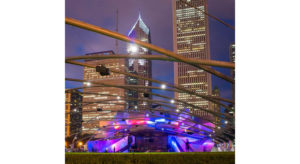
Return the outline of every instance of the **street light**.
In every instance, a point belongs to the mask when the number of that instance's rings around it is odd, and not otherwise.
[[[161,87],[162,89],[166,89],[166,85],[164,84],[162,84]]]
[[[225,124],[228,124],[228,121],[226,119]]]
[[[83,144],[81,141],[80,141],[78,143],[80,149]]]
[[[173,104],[175,103],[175,100],[174,101],[173,99],[169,101]]]
[[[92,84],[89,82],[86,83],[88,87],[89,86]]]

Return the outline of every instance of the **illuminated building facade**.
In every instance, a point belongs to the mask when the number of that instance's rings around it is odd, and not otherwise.
[[[124,89],[113,87],[107,87],[103,86],[97,87],[92,87],[97,84],[93,84],[86,82],[83,87],[83,116],[82,133],[95,133],[101,125],[101,118],[113,118],[117,111],[124,110],[126,105],[124,101],[125,91]],[[116,73],[110,72],[110,75],[102,76],[97,72],[95,68],[84,67],[84,71],[83,78],[85,81],[96,82],[101,82],[106,84],[121,85],[125,85],[125,75]],[[106,68],[118,70],[124,72],[126,69],[126,63],[125,59],[105,59],[101,60],[86,60],[85,63],[97,66],[98,65],[104,65]],[[85,55],[93,55],[114,54],[114,51],[107,51],[103,52],[100,52],[88,54]],[[101,109],[103,111],[96,111]]]
[[[173,28],[174,52],[188,58],[203,59],[210,60],[209,32],[208,17],[204,13],[177,0],[173,0]],[[197,93],[207,95],[211,95],[211,75],[203,70],[194,67],[186,64],[180,63],[174,63],[174,83],[178,85],[193,91]],[[184,93],[175,93],[175,98],[181,100],[185,101],[191,104],[199,106],[205,109],[212,109],[210,102],[201,98]],[[208,12],[207,4],[207,0],[185,0],[186,2],[191,4],[199,9]],[[195,113],[202,117],[210,117],[209,113],[199,110],[195,109]],[[189,108],[186,106],[178,105],[178,109]]]
[[[216,97],[220,97],[220,92],[218,87],[214,87],[213,91],[212,92],[212,96]],[[221,112],[221,109],[219,104],[212,103],[212,108],[214,112]],[[217,124],[221,122],[221,119],[219,117],[215,117],[215,120]]]
[[[72,90],[65,93],[65,137],[67,137],[73,134],[77,133],[81,131],[82,115],[82,97],[80,93],[76,90]]]
[[[235,44],[231,44],[229,49],[230,57],[230,62],[236,63],[235,62]],[[234,101],[235,99],[235,85],[233,82],[232,87],[232,93],[233,97],[232,97]],[[234,80],[235,80],[235,69],[231,69],[231,74]]]
[[[128,64],[128,71],[131,73],[136,74],[143,77],[152,78],[152,64],[151,60],[139,59],[129,59],[127,60]],[[137,20],[132,28],[128,34],[129,37],[135,39],[140,40],[144,42],[151,43],[151,39],[150,30],[143,21],[140,14]],[[151,54],[151,51],[145,48],[139,46],[133,43],[129,43],[127,46],[127,51],[130,55],[147,54],[147,55]],[[141,110],[145,108],[146,107],[151,107],[151,104],[145,101],[128,101],[128,109],[131,110]],[[132,98],[145,99],[152,99],[152,95],[147,95],[146,98],[142,91],[152,92],[151,91],[151,89],[140,89],[141,92],[133,91],[128,91],[128,97]],[[127,84],[132,85],[152,86],[152,85],[151,81],[129,77],[127,79]]]

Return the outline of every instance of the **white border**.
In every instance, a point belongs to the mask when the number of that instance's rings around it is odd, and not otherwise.
[[[275,0],[256,0],[246,1],[236,0],[236,7],[236,86],[236,148],[236,164],[271,163],[300,163],[299,154],[299,144],[300,132],[299,123],[300,109],[297,103],[300,99],[299,94],[300,77],[299,60],[300,53],[299,48],[300,29],[299,22],[299,1],[287,0],[283,1]]]
[[[1,60],[0,68],[1,72],[1,117],[0,121],[1,129],[1,154],[0,163],[64,163],[64,53],[64,0],[48,1],[28,0],[30,1],[4,1],[0,5],[1,28],[0,32]],[[283,1],[275,0],[257,0],[245,1],[237,0],[236,7],[236,48],[237,60],[236,80],[236,103],[237,158],[236,163],[240,164],[257,163],[299,163],[299,108],[299,53],[299,9],[299,1],[287,0]]]
[[[17,1],[1,1],[0,8],[1,25],[0,28],[1,62],[0,66],[1,74],[1,96],[0,101],[1,117],[0,121],[1,129],[0,141],[1,151],[0,163],[20,163],[57,164],[64,163],[64,55],[64,26],[64,1],[58,0],[45,1],[35,0]]]

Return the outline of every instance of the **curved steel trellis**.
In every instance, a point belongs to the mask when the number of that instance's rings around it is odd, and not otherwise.
[[[99,54],[101,55],[97,55],[79,56],[68,57],[64,60],[68,61],[73,60],[92,59],[100,60],[101,59],[114,59],[123,58],[138,59],[157,60],[168,61],[177,62],[181,62],[181,61],[176,59],[161,55],[138,55],[133,55],[119,54],[107,55]],[[195,59],[191,59],[187,58],[188,63],[198,64],[210,66],[222,67],[226,68],[230,68],[234,69],[235,68],[235,64],[231,62],[227,62],[212,60]]]
[[[175,85],[170,84],[165,82],[161,82],[161,81],[149,78],[126,72],[121,71],[114,69],[109,68],[111,72],[125,75],[133,77],[140,79],[147,80],[155,83],[162,84],[163,84],[169,87],[177,89],[190,94],[193,95],[197,96],[212,102],[216,104],[220,105],[229,110],[231,110],[231,108],[217,101],[213,100],[214,99],[218,99],[218,100],[227,102],[235,104],[233,103],[235,102],[224,98],[217,97],[206,95],[199,94],[189,90],[183,87],[182,87]],[[91,68],[95,68],[96,66],[97,65],[93,65],[80,62],[72,61],[67,61],[67,63],[76,65],[89,67]]]
[[[173,107],[165,104],[161,104],[160,102],[165,103],[169,103],[167,104],[171,103],[166,101],[153,100],[143,99],[139,99],[129,98],[129,100],[140,101],[149,101],[153,102],[158,105],[167,107],[167,108],[175,110],[173,111],[172,110],[162,111],[165,112],[177,113],[178,112],[173,112],[176,111],[176,108]],[[113,101],[124,101],[125,103],[124,99],[121,99],[122,98],[124,98],[124,96],[116,96],[119,97],[120,99],[106,100],[90,102],[83,103],[86,105],[83,106],[87,106],[86,104],[94,104],[94,103],[99,104],[108,104],[123,105],[127,105],[123,103],[113,103]],[[218,123],[207,119],[203,118],[201,119],[210,122],[216,126],[220,126],[221,124]],[[197,117],[199,116],[195,114],[192,112],[190,113],[183,110],[183,111],[180,112],[185,112],[187,115]],[[232,125],[230,119],[225,118],[225,120],[227,120],[229,121],[228,125]],[[114,96],[116,95],[112,95],[104,94],[110,96]],[[223,117],[219,115],[219,116],[216,117],[220,117],[224,119]],[[89,111],[92,112],[96,113],[96,111]],[[102,94],[98,94],[96,95],[100,95]],[[216,113],[219,114],[221,113]],[[209,128],[211,127],[206,127]]]
[[[193,125],[200,124],[202,126],[203,126],[209,129],[213,130],[212,127],[204,125],[191,119],[187,118],[185,118],[185,121],[189,121],[193,123],[195,124]],[[153,110],[159,112],[171,112],[169,111],[156,109],[152,108],[148,108],[148,109]],[[133,111],[129,110],[131,111],[127,111],[125,112],[133,113],[139,113],[146,114],[143,112],[147,112],[148,111],[141,112],[143,111]],[[100,119],[96,117],[94,118],[92,118],[87,121],[88,122],[98,120],[96,121],[100,120],[103,120],[103,118]],[[214,133],[216,132],[212,131],[214,132],[208,132],[206,131],[207,136],[215,135]],[[189,128],[191,128],[191,126],[192,128],[200,131],[204,131],[206,130],[202,130],[198,128],[193,127],[192,126],[188,124]],[[177,113],[177,115],[174,114],[174,111],[172,114],[172,112],[168,114],[173,115],[176,117],[178,117],[180,113]],[[168,117],[163,117],[170,120],[176,120],[174,121],[178,120],[173,118]],[[161,117],[160,115],[156,115],[152,113],[148,113],[152,115],[152,116],[156,116]],[[187,115],[192,116],[188,114],[191,114],[184,111],[181,112],[186,112],[183,114]],[[124,112],[123,110],[119,111],[111,111],[114,112]],[[233,136],[234,134],[233,135],[228,133],[226,134]],[[192,132],[197,133],[196,131],[192,131]],[[116,118],[110,118],[113,120]],[[117,104],[115,103],[109,103],[112,104]],[[206,134],[202,134],[201,133],[199,134],[204,135]],[[89,112],[93,112],[95,111],[91,111]],[[214,136],[217,137],[219,136]],[[107,120],[109,120],[108,118]]]
[[[149,49],[165,55],[186,63],[197,68],[204,70],[227,81],[233,83],[234,83],[234,79],[221,73],[209,67],[197,64],[189,63],[188,58],[185,57],[181,55],[177,55],[177,54],[173,52],[159,47],[142,41],[134,39],[131,38],[116,32],[105,29],[94,25],[90,24],[74,19],[66,17],[65,20],[66,24],[67,24],[81,28],[98,33],[117,39],[127,42],[136,43],[136,44]]]
[[[197,129],[197,130],[206,132],[207,134],[208,135],[213,133],[207,132],[209,131],[203,130],[195,127],[191,127],[194,126],[196,124],[200,124],[200,125],[212,130],[213,130],[212,127],[207,126],[195,121],[188,118],[185,118],[185,121],[188,121],[194,123],[194,125],[186,124],[185,122],[185,125],[190,126],[189,128]],[[102,119],[104,118],[100,118],[94,117],[96,118],[92,118],[85,122],[87,122],[103,120],[105,121],[110,120],[114,120],[119,119],[117,118],[108,118]],[[156,109],[154,108],[147,108],[153,111],[162,112],[171,112],[169,111]],[[133,113],[137,113],[146,114],[143,112],[147,112],[148,111],[141,112],[143,111],[127,111],[126,112]],[[177,119],[169,117],[163,117],[169,120],[174,120],[176,121]],[[147,114],[158,117],[162,117],[159,115],[157,115],[150,112],[150,113]],[[176,115],[173,113],[168,113],[171,115],[178,117],[179,115],[180,114]],[[88,113],[93,112],[95,111],[87,111],[83,113]],[[123,111],[110,111],[113,112],[125,112]],[[119,118],[120,119],[129,119],[125,117],[121,117],[123,118]],[[189,114],[185,114],[185,115],[189,115],[190,116]],[[134,119],[138,119],[136,118],[131,118]],[[119,125],[122,126],[126,126],[124,125]],[[125,125],[128,126],[132,126],[130,125]],[[113,126],[115,125],[111,125],[109,126]],[[99,112],[94,112],[97,113]],[[109,125],[104,125],[107,126]],[[114,104],[113,102],[112,104]]]
[[[193,105],[181,100],[175,99],[169,97],[154,93],[136,89],[123,87],[118,85],[112,85],[106,86],[102,85],[99,85],[95,86],[89,86],[92,87],[115,87],[128,90],[132,90],[143,93],[147,93],[155,96],[161,97],[166,99],[173,100],[176,102],[178,102],[184,104],[184,106],[190,106],[192,110],[193,113],[194,111],[194,109],[199,109],[201,110],[202,108],[198,106]],[[76,89],[88,88],[90,87],[78,87],[80,88],[67,89],[66,92]],[[92,94],[103,95],[103,94],[95,93],[84,93],[87,94]],[[123,96],[112,95],[111,96],[117,97],[121,97]],[[230,122],[231,122],[231,120],[227,120]],[[104,94],[104,95],[108,95],[106,94]]]
[[[90,82],[92,84],[100,84],[106,86],[104,85],[108,86],[113,87],[118,87],[117,85],[105,84],[107,83],[99,82],[88,81],[77,79],[67,78],[65,79],[69,81],[84,82]],[[204,109],[200,107],[198,107],[199,109],[211,114],[212,114],[216,116],[217,116],[216,112],[217,113],[220,115],[224,115],[225,116],[225,120],[227,116],[227,118],[232,118],[234,117],[227,114],[223,114],[218,112],[211,111],[206,109]],[[121,86],[120,88],[122,88]]]
[[[84,94],[90,94],[101,95],[114,97],[118,97],[122,98],[126,96],[111,95],[109,94],[90,93],[81,93]],[[103,101],[101,101],[101,104],[110,104],[121,105],[125,105],[127,104],[121,103],[115,103]],[[202,118],[204,120],[212,123],[216,126],[221,126],[221,124],[208,119]],[[181,112],[185,112],[186,114],[191,116],[198,117],[198,115],[194,114],[193,113],[193,109],[192,107],[192,112],[190,113],[185,111],[181,111]],[[195,109],[199,109],[198,107],[191,104],[186,103],[183,101],[182,101],[185,105],[194,107]],[[228,118],[228,125],[232,125],[230,118],[229,120]],[[169,106],[167,107],[176,111],[176,108],[172,108]],[[178,112],[170,111],[169,110],[166,112],[176,113]],[[111,101],[120,101],[120,99],[116,99],[118,100],[108,100]],[[99,105],[100,101],[99,101],[95,102],[92,103],[98,103]],[[152,92],[148,92],[146,93],[153,94]],[[175,102],[177,102],[176,99],[175,100],[174,98]],[[158,103],[156,103],[160,105],[162,104]],[[167,103],[171,103],[169,102],[164,102]],[[170,99],[172,98],[166,97]],[[162,96],[162,97],[166,98],[163,96]],[[178,103],[180,101],[179,99]],[[162,106],[164,106],[163,103]],[[94,112],[96,111],[91,111]],[[167,111],[162,111],[165,112]],[[211,127],[206,127],[209,128]],[[225,120],[227,120],[226,118]]]
[[[206,136],[210,136],[211,137],[213,135],[217,135],[213,133],[215,132],[213,131],[214,132],[209,132],[198,128],[196,127],[192,127],[195,125],[200,124],[200,125],[212,130],[213,130],[212,127],[207,126],[195,121],[188,118],[185,118],[185,121],[188,121],[195,124],[193,125],[188,124],[184,123],[186,124],[184,125],[191,126],[187,128],[192,128],[200,131],[204,131],[206,133],[204,134],[196,132],[198,131],[189,130],[191,129],[187,130],[190,131],[194,133]],[[116,118],[106,119],[100,118],[102,119],[97,118],[93,118],[89,120],[88,121],[88,122],[92,121],[107,120],[116,120]],[[139,113],[146,114],[144,112],[140,111],[125,111],[128,112],[135,113]],[[173,118],[168,117],[163,117],[169,120],[176,120],[174,121],[178,120]],[[161,112],[166,112],[165,110],[161,110],[153,109],[153,108],[151,109],[159,112],[163,111]],[[160,115],[156,115],[152,113],[148,113],[152,115],[152,116],[161,117]],[[172,113],[169,114],[176,116],[177,118],[179,115],[180,114],[176,115],[175,115]],[[125,112],[123,111],[113,111],[116,112]],[[229,133],[226,134],[233,136],[234,134],[233,135]],[[132,126],[130,125],[125,125],[128,126]],[[216,137],[220,137],[218,136],[213,136]],[[125,118],[121,118],[119,119],[123,119]],[[106,127],[108,126],[107,124]],[[126,117],[125,119],[127,119]],[[112,124],[111,126],[113,126]],[[123,124],[122,126],[124,126]],[[224,137],[226,137],[225,135]]]
[[[191,65],[195,67],[206,71],[223,79],[232,83],[234,83],[233,79],[209,67],[203,65],[215,66],[222,67],[230,68],[234,68],[234,63],[217,61],[209,60],[192,60],[176,54],[172,52],[153,45],[148,43],[133,39],[118,33],[111,31],[89,24],[70,18],[66,18],[66,23],[77,27],[103,34],[108,36],[114,38],[128,42],[133,42],[141,46],[160,53],[167,56],[162,56],[158,57],[158,56],[153,57],[139,56],[137,57],[153,60],[161,60],[181,62]],[[125,72],[120,71],[111,69],[111,72],[122,74],[134,77],[151,81],[160,84],[164,84],[170,87],[177,89],[176,91],[182,91],[189,94],[197,96],[222,106],[227,109],[231,110],[231,108],[215,100],[229,102],[234,104],[234,101],[229,100],[221,98],[198,94],[181,87],[165,83],[160,81],[147,78]],[[76,60],[81,57],[74,58],[70,58],[66,59],[66,63],[85,66],[83,63],[71,61],[72,60]],[[203,110],[216,116],[220,113],[214,112],[208,110],[202,109]],[[132,86],[122,86],[126,89],[132,89]],[[156,101],[144,99],[139,101],[150,101],[154,102]],[[115,56],[115,58],[129,58],[127,57],[123,57],[119,56]],[[221,114],[229,118],[233,118],[232,116]],[[184,103],[184,101],[180,102],[177,99],[176,103]],[[175,91],[173,88],[173,90],[167,89],[170,91]],[[155,95],[151,91],[150,94]],[[198,106],[194,106],[199,109],[200,109]],[[95,58],[97,56],[90,56]],[[105,83],[100,85],[106,85]],[[136,88],[140,88],[137,85]],[[156,87],[155,89],[161,89]],[[113,101],[119,101],[118,99]],[[163,103],[169,103],[168,101]],[[197,121],[195,124],[199,124]],[[130,57],[131,59],[135,57]],[[90,67],[95,67],[94,65]],[[116,87],[115,85],[111,87]],[[140,87],[145,87],[144,85]],[[169,110],[165,112],[170,112]],[[185,103],[191,105],[191,104]],[[92,81],[87,81],[90,82]],[[91,82],[94,83],[96,82]],[[175,113],[170,113],[173,114]],[[98,57],[99,60],[99,56]]]

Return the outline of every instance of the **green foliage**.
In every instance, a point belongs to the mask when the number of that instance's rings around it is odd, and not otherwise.
[[[66,153],[65,158],[65,163],[68,164],[235,164],[235,152],[199,152],[197,153]]]

